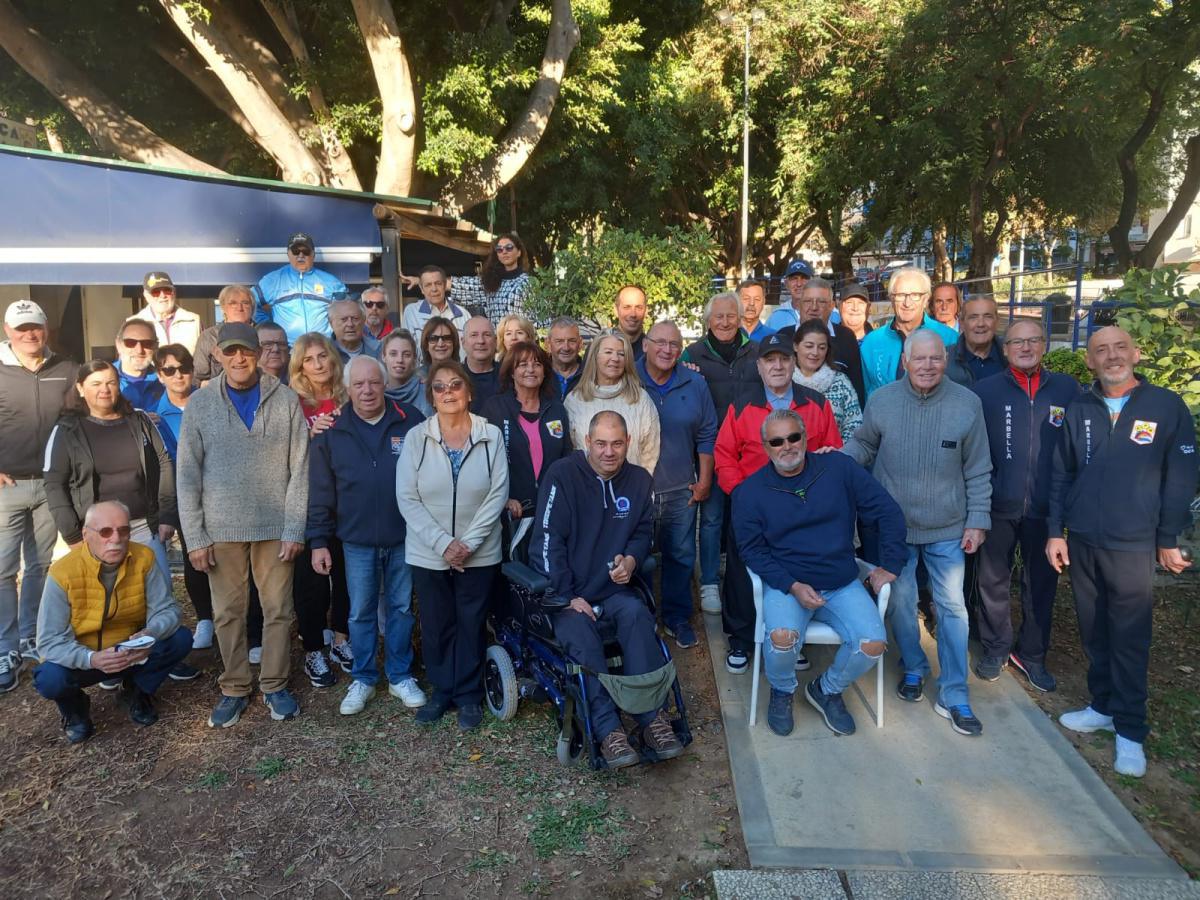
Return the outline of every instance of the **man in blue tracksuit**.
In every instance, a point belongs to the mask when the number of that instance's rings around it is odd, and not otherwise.
[[[650,551],[653,526],[652,479],[646,469],[626,463],[628,431],[624,418],[614,411],[601,411],[591,418],[584,451],[577,451],[553,464],[542,481],[531,543],[531,563],[551,581],[550,596],[560,610],[553,615],[554,632],[570,659],[593,672],[607,672],[603,637],[615,634],[623,656],[623,673],[628,676],[654,672],[667,664],[655,633],[655,620],[643,600],[627,586]],[[597,678],[587,673],[585,680],[594,735],[601,736],[600,752],[610,769],[635,764],[639,759],[620,723],[620,712]],[[644,744],[663,759],[679,756],[683,749],[663,708],[635,716]]]
[[[1133,372],[1140,355],[1130,335],[1116,326],[1097,330],[1088,341],[1087,362],[1097,381],[1067,407],[1063,434],[1053,463],[1046,554],[1057,572],[1069,565],[1082,642],[1089,659],[1088,685],[1092,700],[1088,707],[1061,715],[1063,726],[1079,732],[1116,731],[1115,772],[1140,778],[1147,768],[1142,744],[1149,731],[1146,719],[1147,679],[1152,626],[1154,561],[1176,575],[1189,566],[1178,548],[1178,535],[1191,523],[1190,506],[1198,488],[1195,427],[1187,406],[1176,393],[1150,384]]]
[[[342,543],[350,602],[349,635],[354,659],[351,684],[339,710],[344,715],[358,714],[374,694],[379,675],[376,661],[379,598],[382,586],[386,615],[384,668],[389,692],[411,708],[423,706],[427,700],[412,674],[413,655],[412,573],[404,557],[405,522],[394,499],[396,466],[407,432],[426,417],[413,406],[385,398],[386,372],[374,357],[357,356],[348,365],[347,378],[350,400],[332,426],[312,440],[309,455],[309,497],[306,536],[312,549],[312,567],[318,574],[328,574],[331,565],[330,542],[336,536]]]
[[[304,333],[315,331],[330,337],[329,306],[335,300],[346,298],[348,291],[346,286],[333,275],[315,267],[315,246],[312,236],[300,231],[290,238],[287,245],[288,264],[263,276],[253,290],[256,306],[255,322],[274,321],[285,330],[290,347]]]
[[[707,383],[699,373],[678,365],[683,347],[681,332],[673,322],[658,322],[650,330],[645,339],[645,356],[636,363],[639,376],[659,415],[662,448],[653,476],[656,542],[662,556],[662,618],[667,631],[681,648],[696,646],[697,639],[689,620],[693,611],[691,580],[696,557],[696,512],[711,494],[714,470],[713,448],[717,432],[717,414]]]
[[[788,735],[793,729],[792,698],[797,686],[794,664],[808,624],[814,620],[831,625],[843,640],[832,666],[806,686],[805,697],[835,734],[853,734],[856,726],[842,699],[842,691],[877,663],[885,649],[886,633],[876,605],[860,582],[854,551],[855,516],[872,523],[880,534],[880,563],[870,574],[872,589],[877,592],[902,572],[908,557],[905,517],[895,499],[863,468],[841,453],[808,454],[804,420],[792,409],[778,409],[768,415],[763,426],[763,443],[770,462],[744,480],[732,494],[733,529],[743,563],[763,580],[764,666],[771,690],[767,724],[779,735]]]
[[[992,529],[977,555],[978,608],[976,612],[983,653],[973,671],[984,681],[997,681],[1006,662],[1011,662],[1039,691],[1054,691],[1057,682],[1045,667],[1058,576],[1044,555],[1052,457],[1065,420],[1065,410],[1080,393],[1079,383],[1072,377],[1044,369],[1041,364],[1047,341],[1039,320],[1016,319],[1003,340],[1008,369],[981,380],[972,387],[982,404],[992,463]],[[1010,588],[1016,547],[1021,546],[1021,587],[1022,623],[1015,643],[1010,605]]]

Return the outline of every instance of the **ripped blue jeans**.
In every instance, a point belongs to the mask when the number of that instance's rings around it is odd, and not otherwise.
[[[886,642],[886,634],[876,603],[857,579],[840,588],[820,592],[827,602],[815,611],[803,607],[791,594],[782,592],[764,584],[763,601],[764,638],[764,668],[768,681],[774,689],[793,694],[797,686],[795,667],[796,656],[802,645],[805,631],[812,620],[829,625],[843,640],[832,663],[822,676],[821,689],[827,694],[840,694],[873,666],[878,658],[864,653],[861,645],[866,642]],[[791,648],[784,650],[776,648],[770,634],[777,629],[796,632],[800,637]]]

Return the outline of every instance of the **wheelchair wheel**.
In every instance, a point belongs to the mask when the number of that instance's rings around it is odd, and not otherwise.
[[[578,717],[572,716],[571,721],[563,725],[556,743],[556,755],[560,764],[566,767],[571,767],[577,764],[585,754],[585,733],[581,722]]]
[[[507,651],[501,645],[493,644],[487,648],[484,669],[484,683],[487,706],[494,717],[501,721],[511,720],[516,714],[519,698],[519,690],[513,663]]]

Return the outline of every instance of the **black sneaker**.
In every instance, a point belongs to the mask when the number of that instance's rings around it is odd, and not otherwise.
[[[919,675],[910,673],[906,673],[898,684],[897,689],[897,696],[901,699],[906,701],[915,703],[921,701],[923,697],[923,677]]]
[[[451,706],[451,699],[435,694],[426,704],[417,711],[414,719],[421,724],[433,724],[442,718]]]
[[[726,665],[727,671],[736,674],[741,674],[747,671],[748,665],[748,655],[745,650],[737,649],[732,649],[727,652]]]
[[[125,686],[118,699],[120,704],[126,707],[131,721],[140,726],[149,726],[155,724],[158,720],[158,715],[149,696],[134,684],[130,683]]]
[[[0,652],[0,693],[14,690],[18,685],[18,674],[21,664],[21,657],[19,651]]]
[[[837,735],[849,735],[854,733],[856,729],[855,723],[845,706],[841,694],[826,694],[821,687],[821,678],[816,678],[808,683],[804,692],[807,700],[822,716],[827,727]]]
[[[194,680],[201,674],[201,670],[182,662],[175,665],[168,674],[171,680],[183,682]]]
[[[1036,689],[1043,692],[1054,692],[1057,687],[1056,679],[1048,671],[1043,664],[1020,659],[1016,654],[1010,654],[1009,661],[1017,670],[1024,674],[1032,686]]]
[[[61,719],[64,732],[69,743],[74,744],[79,744],[91,737],[94,732],[94,725],[90,717],[90,700],[86,693],[79,690],[74,701],[60,702]]]
[[[336,676],[331,668],[323,650],[318,650],[305,653],[304,671],[313,686],[318,688],[329,687],[336,683]]]
[[[974,667],[974,671],[979,679],[989,682],[994,682],[998,680],[1002,672],[1005,662],[1004,658],[984,655],[980,658]]]
[[[481,724],[483,715],[481,706],[478,704],[463,704],[458,708],[457,720],[459,728],[464,731],[472,730],[476,728]]]
[[[797,651],[795,666],[795,671],[808,671],[811,667],[811,663],[803,653],[799,651]]]
[[[684,621],[673,625],[667,625],[664,629],[667,635],[675,639],[677,646],[682,649],[687,649],[695,646],[699,643],[694,630],[688,621]]]
[[[935,712],[950,721],[954,730],[959,733],[968,736],[980,736],[983,730],[981,722],[976,718],[968,704],[957,705],[947,708],[939,701],[935,705]]]
[[[772,731],[781,736],[786,736],[792,733],[794,727],[793,694],[778,690],[772,687],[770,691],[770,699],[767,714],[767,722]]]

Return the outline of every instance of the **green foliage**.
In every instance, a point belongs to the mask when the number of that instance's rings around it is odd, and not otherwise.
[[[577,800],[572,802],[569,807],[560,810],[549,804],[544,804],[534,813],[529,814],[526,818],[534,823],[529,839],[538,857],[544,859],[561,852],[584,852],[586,839],[590,836],[610,837],[619,834],[624,830],[617,815],[609,809],[608,800],[602,794],[594,803],[588,803]]]
[[[1117,323],[1133,337],[1142,353],[1138,369],[1150,382],[1178,393],[1196,418],[1200,421],[1200,287],[1186,292],[1182,279],[1187,267],[1180,265],[1167,265],[1151,270],[1132,269],[1126,273],[1123,284],[1110,299],[1129,306],[1118,310]]]
[[[527,306],[534,315],[543,319],[566,315],[599,326],[611,320],[615,298],[620,288],[634,283],[646,290],[649,321],[671,315],[682,324],[698,324],[703,305],[711,294],[715,247],[711,238],[702,229],[669,228],[663,237],[614,228],[605,228],[596,238],[576,237],[556,256],[554,265],[534,271]]]
[[[1051,371],[1070,375],[1084,385],[1090,384],[1093,379],[1092,375],[1086,364],[1085,354],[1084,350],[1073,350],[1065,347],[1052,350],[1045,354],[1043,361],[1044,367]]]

